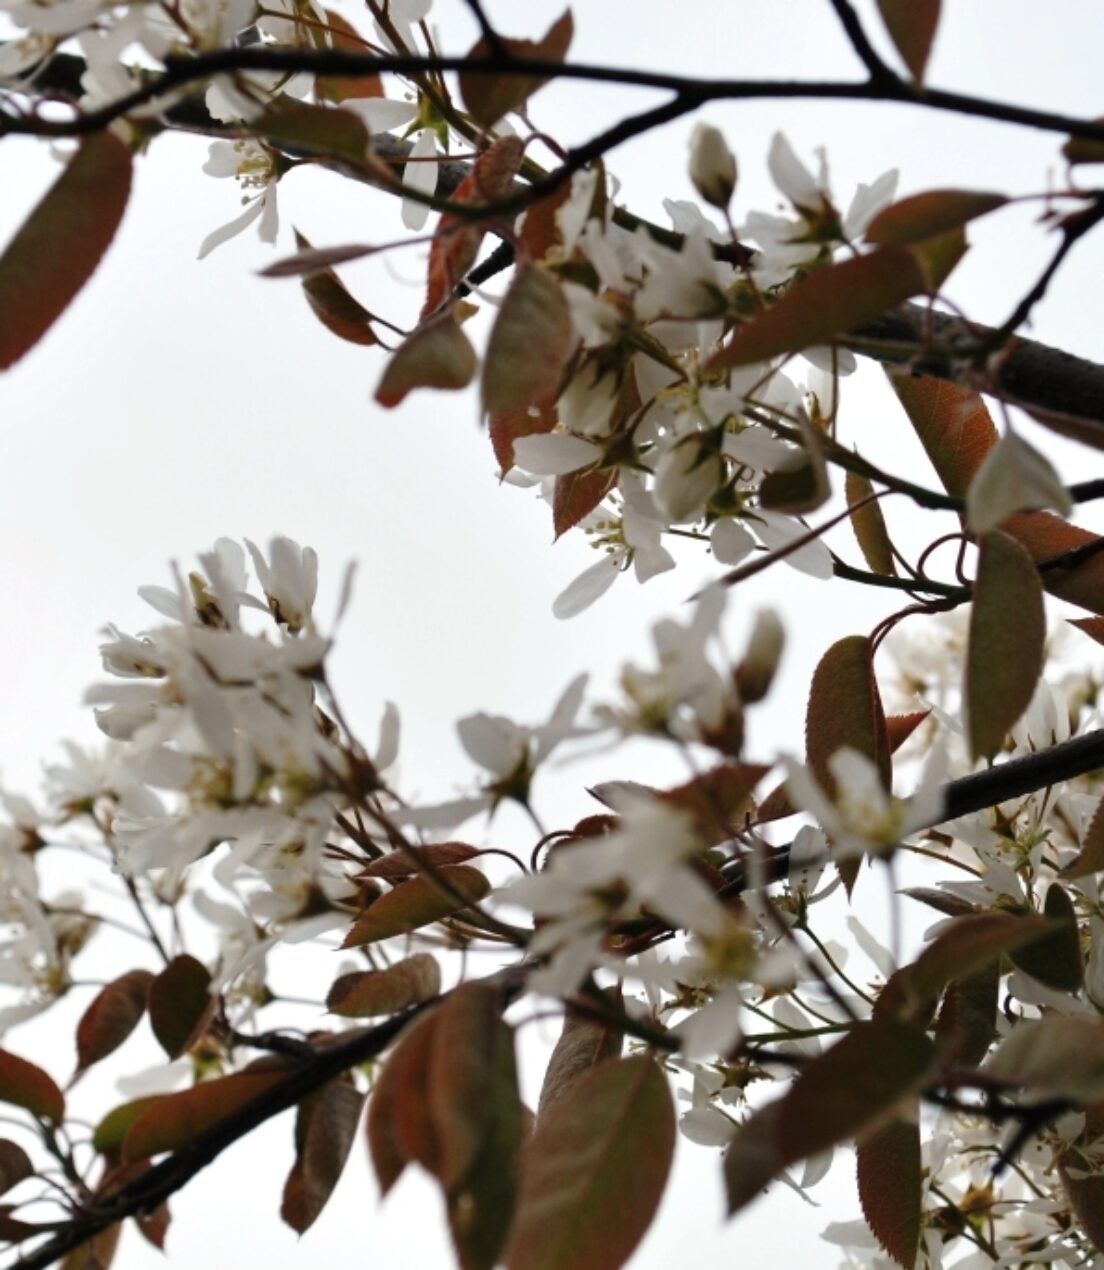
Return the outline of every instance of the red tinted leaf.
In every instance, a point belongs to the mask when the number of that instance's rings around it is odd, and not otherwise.
[[[0,312],[5,316],[0,326],[0,370],[7,369],[29,351],[58,319],[91,276],[114,237],[128,200],[132,174],[132,155],[126,144],[108,131],[86,137],[67,166],[24,223],[0,259]]]
[[[886,724],[887,740],[891,754],[896,752],[909,738],[920,724],[930,716],[930,710],[923,710],[901,715],[886,716]]]
[[[348,291],[332,269],[323,268],[302,279],[301,285],[312,311],[331,332],[346,341],[363,345],[373,345],[379,342],[371,325],[373,317]],[[311,249],[311,244],[296,230],[296,242],[301,251]]]
[[[1051,594],[1098,614],[1104,614],[1104,551],[1096,553],[1094,543],[1103,545],[1100,536],[1079,528],[1048,512],[1022,512],[1009,518],[1003,525],[1003,531],[1019,541],[1035,562],[1045,561],[1070,551],[1093,547],[1095,554],[1072,567],[1057,567],[1046,570],[1042,576],[1045,588]]]
[[[857,1181],[863,1213],[869,1226],[883,1247],[896,1261],[909,1270],[915,1266],[921,1230],[922,1188],[922,1167],[919,1123],[917,1119],[894,1119],[864,1138],[857,1146]]]
[[[251,123],[251,127],[269,143],[297,156],[305,155],[343,159],[352,164],[368,166],[370,136],[362,119],[350,110],[308,104],[284,95]]]
[[[725,1155],[725,1176],[730,1214],[751,1202],[770,1180],[788,1166],[843,1141],[860,1137],[876,1128],[906,1095],[921,1088],[930,1071],[934,1049],[924,1032],[887,1017],[859,1023],[835,1045],[804,1068],[786,1095],[751,1116],[737,1131]]]
[[[1080,852],[1076,859],[1063,869],[1061,876],[1072,879],[1088,876],[1104,870],[1104,798],[1097,805],[1082,840]]]
[[[851,636],[838,641],[823,656],[814,673],[806,716],[806,758],[819,784],[831,795],[835,792],[835,780],[828,766],[829,759],[841,748],[847,746],[859,751],[877,765],[888,789],[889,783],[889,750],[885,719],[873,670],[870,640],[862,636]]]
[[[175,1058],[186,1051],[208,1022],[216,1003],[210,994],[211,975],[203,963],[188,954],[181,954],[171,960],[151,984],[148,1003],[150,1022],[155,1036],[170,1058]]]
[[[553,493],[553,518],[554,528],[557,538],[575,526],[595,509],[617,484],[619,473],[617,469],[604,470],[580,470],[556,477]]]
[[[482,375],[482,396],[484,409],[493,415],[526,409],[554,397],[576,338],[562,289],[552,275],[537,263],[522,263],[500,308],[487,345]]]
[[[935,1035],[941,1060],[949,1064],[973,1067],[984,1059],[996,1035],[995,1021],[999,998],[1000,964],[995,958],[983,969],[954,980],[947,987],[936,1023]]]
[[[422,318],[434,313],[452,297],[455,288],[463,279],[475,261],[487,226],[485,222],[446,212],[441,216],[430,251],[427,295],[422,311]],[[518,137],[501,138],[481,155],[452,196],[452,201],[476,206],[500,200],[509,193],[522,160],[523,144]]]
[[[131,1126],[144,1111],[160,1100],[161,1095],[149,1095],[132,1100],[118,1106],[104,1116],[93,1133],[92,1144],[95,1149],[102,1154],[112,1156],[116,1154]]]
[[[26,1152],[20,1145],[8,1139],[0,1139],[0,1194],[4,1193],[35,1172],[34,1166]]]
[[[297,232],[297,242],[307,244],[294,254],[271,264],[259,271],[258,276],[268,278],[301,277],[338,265],[358,260],[377,253],[385,248],[369,244],[346,244],[325,248],[312,247],[303,236]]]
[[[706,363],[707,373],[767,360],[785,353],[799,352],[812,345],[821,344],[880,315],[908,299],[929,289],[929,284],[917,256],[908,248],[890,247],[832,265],[798,279],[773,304],[738,327],[728,343]]]
[[[891,374],[890,381],[943,485],[950,494],[964,498],[973,478],[987,454],[997,444],[998,434],[979,393],[932,377]]]
[[[380,97],[385,95],[379,75],[366,74],[357,76],[319,76],[315,78],[314,85],[315,96],[318,100],[339,103],[346,100]],[[369,45],[346,19],[333,10],[325,9],[325,18],[330,30],[330,36],[333,48],[354,53],[363,53],[369,50]]]
[[[869,479],[849,471],[845,479],[845,492],[848,505],[851,510],[850,517],[852,529],[868,566],[873,572],[883,575],[896,575],[897,571],[890,540],[879,501],[872,501],[861,507],[854,506],[874,493]]]
[[[466,109],[477,124],[488,129],[507,113],[520,107],[547,81],[539,77],[504,74],[483,74],[462,70],[459,75],[460,92]],[[504,37],[500,38],[508,53],[515,57],[562,63],[570,46],[573,35],[573,19],[568,9],[538,41]],[[468,56],[468,61],[477,61],[491,55],[492,49],[482,38],[472,49]]]
[[[1083,969],[1078,922],[1073,902],[1068,892],[1059,883],[1052,883],[1047,891],[1043,912],[1053,928],[1042,937],[1011,950],[1009,954],[1013,964],[1049,987],[1062,991],[1076,992],[1082,987]]]
[[[885,245],[907,245],[920,242],[959,228],[974,219],[1004,206],[1008,201],[1006,196],[990,192],[941,189],[910,196],[890,206],[877,215],[867,228],[865,236],[869,242]]]
[[[76,1035],[78,1058],[76,1076],[111,1053],[127,1039],[145,1013],[148,991],[155,977],[148,970],[135,970],[124,975],[110,983],[100,991],[86,1010],[78,1024]]]
[[[54,1123],[61,1123],[65,1113],[65,1099],[60,1089],[48,1074],[37,1066],[13,1054],[0,1050],[0,1102],[7,1102],[21,1107]]]
[[[1084,632],[1098,644],[1104,645],[1104,617],[1096,617],[1077,619],[1068,619],[1070,624]]]
[[[356,972],[341,976],[335,981],[327,997],[327,1010],[344,1017],[373,1017],[389,1014],[430,999],[440,992],[441,980],[439,964],[431,954],[414,955],[380,971]]]
[[[514,466],[514,442],[522,437],[550,432],[556,427],[557,415],[554,402],[546,400],[534,406],[492,414],[489,419],[489,431],[495,456],[503,473],[507,472]]]
[[[538,1107],[538,1120],[566,1094],[581,1077],[605,1060],[620,1057],[622,1045],[622,1033],[613,1025],[575,1012],[569,1007],[564,1018],[563,1029],[550,1058],[542,1084]]]
[[[446,842],[420,847],[410,847],[400,851],[394,851],[371,862],[362,870],[360,876],[396,881],[421,873],[421,861],[432,867],[463,863],[478,856],[479,849],[463,842]]]
[[[639,1056],[603,1062],[578,1079],[541,1119],[524,1152],[518,1212],[505,1257],[509,1270],[613,1270],[626,1262],[650,1224],[666,1184],[674,1147],[675,1115],[666,1079],[651,1058]]]
[[[770,765],[746,763],[723,763],[680,786],[663,792],[660,796],[661,800],[694,816],[696,830],[703,840],[713,844],[733,837],[740,829],[743,816],[756,810],[751,793],[770,769]]]
[[[297,1110],[295,1133],[296,1160],[285,1185],[281,1210],[282,1219],[300,1234],[311,1226],[324,1207],[343,1171],[355,1134],[363,1102],[362,1096],[349,1082],[337,1080],[331,1082],[301,1102]]]
[[[922,80],[940,17],[941,0],[877,0],[882,19],[901,57],[912,76],[919,84]]]
[[[429,1112],[429,1065],[438,1013],[432,1010],[418,1018],[405,1030],[374,1083],[369,1097],[367,1127],[369,1151],[382,1194],[386,1195],[410,1162],[417,1162],[432,1173],[436,1170],[438,1152],[437,1133]]]
[[[176,1150],[272,1088],[286,1076],[286,1069],[270,1068],[265,1070],[246,1070],[200,1084],[186,1090],[162,1096],[137,1116],[123,1139],[122,1152],[125,1160],[136,1160]]]
[[[1009,535],[997,531],[982,537],[971,614],[964,689],[970,747],[974,758],[991,756],[1003,745],[1006,735],[1029,706],[1043,665],[1046,630],[1042,583],[1027,551]]]
[[[531,259],[537,261],[544,260],[554,248],[561,246],[563,241],[557,218],[560,209],[571,195],[571,182],[563,182],[553,193],[533,204],[526,210],[519,233],[519,243]]]
[[[473,380],[476,368],[476,355],[467,337],[452,318],[446,315],[427,322],[412,333],[398,348],[388,363],[376,392],[375,400],[385,407],[397,406],[413,389],[425,387],[449,390],[463,388]]]
[[[468,864],[442,867],[438,872],[447,890],[428,875],[415,876],[379,898],[356,922],[344,940],[342,947],[352,947],[412,932],[461,911],[484,897],[491,888],[485,875]]]

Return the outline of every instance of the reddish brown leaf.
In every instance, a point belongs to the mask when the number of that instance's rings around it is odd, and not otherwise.
[[[895,1118],[863,1138],[857,1146],[857,1181],[863,1213],[869,1226],[884,1249],[907,1270],[914,1270],[921,1230],[922,1192],[922,1167],[920,1134],[918,1118]]]
[[[68,1254],[60,1266],[60,1270],[107,1270],[113,1264],[122,1229],[122,1223],[114,1223]]]
[[[806,749],[807,761],[820,785],[832,796],[835,791],[835,779],[829,767],[829,759],[844,746],[857,750],[876,764],[888,789],[890,780],[889,749],[885,718],[873,670],[871,646],[867,636],[851,636],[838,641],[823,656],[814,673],[806,716]]]
[[[48,1074],[36,1065],[4,1050],[0,1050],[0,1101],[20,1106],[34,1114],[55,1123],[61,1123],[65,1113],[65,1099],[60,1089]]]
[[[362,345],[375,345],[378,341],[371,323],[374,316],[353,297],[331,268],[323,268],[303,278],[301,284],[307,301],[315,315],[334,334],[346,341]],[[296,230],[296,242],[301,251],[311,249],[311,243]]]
[[[741,827],[742,818],[746,813],[754,815],[755,807],[752,792],[772,766],[764,764],[742,763],[723,763],[679,786],[661,793],[661,800],[691,814],[694,818],[697,832],[703,841],[711,845],[733,837]]]
[[[147,970],[134,970],[111,982],[100,991],[83,1014],[77,1026],[76,1037],[78,1060],[74,1079],[90,1066],[110,1054],[124,1042],[138,1024],[145,1012],[148,993],[155,976]]]
[[[558,420],[554,402],[547,400],[534,406],[492,414],[488,421],[491,441],[495,456],[503,473],[507,472],[514,466],[514,442],[522,437],[552,432]]]
[[[872,501],[859,508],[855,506],[874,492],[869,479],[849,471],[845,479],[845,493],[850,512],[851,526],[868,567],[874,572],[883,575],[896,575],[897,571],[890,540],[879,501]]]
[[[427,295],[422,311],[423,318],[433,314],[451,299],[455,289],[475,262],[488,222],[447,212],[441,216],[430,251]],[[472,170],[452,194],[452,201],[477,206],[502,200],[510,191],[523,156],[523,143],[518,137],[508,136],[497,141],[477,159]]]
[[[371,862],[361,871],[360,876],[383,879],[389,881],[396,881],[421,873],[423,863],[431,867],[463,863],[478,856],[479,849],[463,842],[444,842],[421,847],[409,847],[399,851],[394,851]]]
[[[5,1193],[21,1181],[33,1175],[35,1171],[33,1164],[26,1152],[20,1145],[10,1139],[0,1139],[0,1194]]]
[[[541,77],[504,74],[479,74],[469,69],[459,72],[460,93],[466,109],[476,123],[486,129],[493,125],[506,114],[521,107],[547,80]],[[552,62],[562,62],[570,46],[573,35],[572,13],[568,9],[538,41],[500,36],[500,42],[512,57]],[[474,62],[490,57],[493,51],[485,39],[480,39],[469,53],[467,61]]]
[[[524,410],[555,397],[564,369],[576,342],[575,332],[561,287],[551,273],[538,264],[528,262],[519,265],[514,279],[501,305],[487,344],[482,374],[482,397],[484,409],[492,415]]]
[[[314,81],[314,91],[317,100],[338,103],[346,100],[381,97],[385,95],[380,75],[367,74],[355,76],[317,76]],[[332,47],[338,50],[362,54],[369,50],[370,46],[344,17],[333,10],[324,9],[325,18],[329,27]]]
[[[562,246],[563,240],[557,218],[560,209],[571,195],[571,183],[565,181],[551,194],[533,204],[526,210],[519,233],[520,245],[532,260],[542,261],[556,248]]]
[[[728,343],[706,363],[706,372],[717,372],[741,365],[763,361],[825,342],[886,312],[930,287],[918,257],[908,248],[888,247],[834,264],[798,279],[770,306],[739,326]]]
[[[105,1115],[94,1130],[92,1141],[93,1148],[104,1155],[115,1157],[130,1127],[144,1111],[160,1100],[161,1095],[150,1095],[134,1099],[120,1105]]]
[[[1001,748],[1008,732],[1029,706],[1043,666],[1046,629],[1042,582],[1028,552],[1013,538],[999,531],[982,537],[973,598],[963,692],[971,754],[976,758],[989,756]]]
[[[1062,870],[1061,876],[1072,879],[1088,876],[1104,870],[1104,799],[1101,799],[1097,804],[1081,842],[1079,856]]]
[[[1104,551],[1097,551],[1095,547],[1104,545],[1100,536],[1079,528],[1048,512],[1023,512],[1011,517],[1003,524],[1003,531],[1018,540],[1036,563],[1049,560],[1071,551],[1092,548],[1092,554],[1082,562],[1071,567],[1056,567],[1045,570],[1042,575],[1045,588],[1050,594],[1098,614],[1104,614]]]
[[[970,221],[1005,205],[1008,201],[1006,196],[990,192],[941,189],[910,196],[886,208],[873,219],[865,232],[867,240],[882,245],[907,245],[919,242],[961,227]]]
[[[297,1108],[295,1131],[296,1159],[285,1185],[281,1209],[281,1217],[293,1229],[301,1234],[312,1225],[326,1204],[343,1171],[353,1142],[364,1098],[348,1080],[334,1080],[303,1100]]]
[[[572,528],[598,507],[604,498],[616,487],[620,472],[614,468],[607,470],[580,470],[556,477],[553,493],[553,518],[554,530],[557,538]]]
[[[419,953],[380,971],[356,972],[340,976],[334,983],[327,997],[327,1010],[344,1017],[375,1017],[388,1014],[431,999],[440,992],[441,980],[439,963],[431,954]]]
[[[1060,884],[1053,882],[1048,889],[1044,905],[1044,913],[1052,928],[1049,933],[1040,938],[1010,950],[1009,956],[1015,966],[1049,987],[1060,991],[1077,992],[1082,986],[1083,970],[1078,921],[1072,898]]]
[[[114,237],[128,201],[132,175],[132,156],[129,147],[112,133],[104,131],[88,136],[0,257],[0,312],[5,316],[0,324],[0,371],[8,368],[29,351],[58,319],[91,276]]]
[[[258,1070],[246,1070],[205,1082],[188,1089],[160,1097],[137,1116],[123,1139],[122,1152],[124,1160],[137,1160],[176,1150],[264,1093],[286,1077],[286,1070],[280,1067]]]
[[[356,922],[344,940],[342,947],[354,947],[414,931],[457,913],[482,899],[491,888],[485,875],[470,865],[444,866],[437,873],[443,885],[428,875],[420,875],[401,883],[392,891],[380,897]]]
[[[919,83],[923,81],[925,70],[940,17],[941,0],[877,0],[882,19],[901,57],[913,78]]]
[[[504,1259],[510,1270],[613,1270],[626,1262],[651,1222],[666,1184],[675,1141],[675,1114],[665,1076],[648,1056],[602,1062],[576,1081],[537,1123],[536,1132],[524,1150],[518,1213]]]
[[[367,167],[372,162],[369,155],[370,138],[363,120],[350,110],[314,105],[281,95],[276,102],[251,122],[251,127],[269,143],[297,156],[308,155],[346,160],[350,164]]]
[[[935,1026],[935,1034],[941,1061],[958,1066],[974,1067],[984,1059],[996,1035],[995,1021],[999,998],[1000,963],[994,958],[987,966],[980,970],[953,980],[947,987]]]
[[[1068,619],[1070,624],[1079,629],[1086,634],[1098,644],[1104,645],[1104,617],[1095,616],[1090,618],[1076,619]]]
[[[568,1007],[560,1036],[553,1050],[542,1084],[537,1112],[538,1120],[565,1096],[579,1079],[604,1060],[620,1058],[623,1037],[621,1031],[611,1024],[586,1016]]]
[[[211,974],[203,964],[189,954],[180,954],[171,960],[150,986],[148,1004],[151,1025],[155,1036],[170,1058],[176,1058],[187,1050],[195,1041],[208,1022],[216,1004],[210,993]]]
[[[915,376],[890,373],[890,381],[943,485],[950,494],[964,498],[972,480],[987,454],[997,443],[998,433],[979,393],[930,376]]]
[[[377,403],[389,408],[398,405],[413,389],[425,387],[447,390],[462,389],[472,381],[476,368],[476,355],[467,337],[456,322],[446,314],[422,325],[401,344],[388,362],[375,395]]]
[[[429,1093],[429,1064],[437,1021],[437,1010],[422,1015],[404,1030],[397,1045],[385,1061],[370,1093],[366,1128],[370,1155],[382,1195],[386,1195],[410,1162],[419,1163],[431,1173],[436,1171],[438,1152],[437,1132],[430,1114]]]
[[[901,715],[886,716],[886,730],[888,743],[891,754],[895,753],[911,736],[914,732],[930,715],[930,710],[923,710]]]

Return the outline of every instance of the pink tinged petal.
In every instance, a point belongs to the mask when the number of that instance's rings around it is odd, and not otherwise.
[[[581,438],[561,433],[552,433],[519,438],[514,441],[514,462],[525,471],[538,475],[563,475],[590,465],[601,457],[601,450],[595,445]]]
[[[408,162],[404,168],[403,179],[404,186],[427,196],[433,195],[437,187],[438,175],[438,163],[424,162]],[[431,209],[424,204],[404,197],[401,214],[404,226],[413,231],[419,231],[425,226]],[[437,152],[436,136],[427,128],[418,136],[408,157],[412,160],[424,160],[434,158]]]
[[[580,614],[611,588],[620,571],[619,563],[612,557],[606,557],[584,571],[557,596],[552,607],[553,615],[562,621]]]
[[[751,534],[735,519],[727,518],[717,522],[714,526],[710,538],[711,548],[714,556],[720,563],[728,565],[737,565],[755,549],[755,541]]]

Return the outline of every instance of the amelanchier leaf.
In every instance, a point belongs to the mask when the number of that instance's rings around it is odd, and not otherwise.
[[[909,299],[930,289],[926,273],[917,255],[907,247],[887,247],[825,267],[798,279],[771,305],[737,327],[729,341],[706,363],[707,374],[772,358],[826,342],[874,318]]]
[[[673,1154],[676,1127],[674,1108],[665,1076],[653,1060],[644,1055],[601,1062],[572,1084],[538,1121],[535,1134],[525,1146],[517,1214],[504,1259],[509,1270],[615,1270],[627,1261],[651,1222],[664,1190]]]
[[[1083,965],[1077,916],[1071,896],[1061,884],[1054,882],[1048,888],[1043,910],[1052,927],[1051,932],[1039,939],[1011,950],[1009,955],[1014,965],[1047,986],[1061,991],[1078,992],[1083,982]]]
[[[0,1138],[0,1194],[4,1193],[35,1172],[34,1166],[26,1151],[17,1143],[7,1138]]]
[[[538,1120],[562,1098],[582,1076],[605,1060],[620,1057],[623,1039],[621,1031],[612,1024],[582,1014],[568,1007],[560,1036],[554,1048],[544,1075],[537,1111]]]
[[[91,276],[114,237],[129,198],[132,175],[132,156],[129,147],[109,130],[83,138],[73,157],[0,256],[0,371],[8,368],[30,350],[58,319]]]
[[[895,1117],[863,1138],[857,1145],[857,1180],[862,1211],[870,1228],[884,1249],[906,1270],[914,1270],[922,1224],[922,1164],[918,1104],[907,1118]]]
[[[422,873],[427,864],[430,868],[463,863],[471,860],[480,854],[479,849],[463,842],[453,841],[419,846],[410,846],[389,853],[369,862],[360,872],[359,877],[397,881]]]
[[[375,395],[376,402],[386,407],[396,407],[413,389],[426,387],[449,390],[465,388],[474,378],[477,361],[472,345],[455,320],[446,313],[420,326],[400,345],[387,364]]]
[[[887,207],[870,222],[865,233],[867,241],[880,245],[912,245],[959,228],[973,220],[1003,206],[1008,202],[1007,196],[998,193],[952,189],[938,189],[910,196]]]
[[[1060,1155],[1057,1163],[1060,1176],[1074,1213],[1083,1231],[1098,1251],[1104,1253],[1104,1175],[1100,1174],[1095,1149],[1104,1131],[1104,1103],[1097,1103],[1086,1108],[1084,1129],[1079,1137]]]
[[[371,323],[374,316],[356,300],[331,268],[323,268],[303,278],[300,284],[312,311],[322,324],[341,339],[361,345],[373,345],[379,342]],[[296,231],[296,242],[301,251],[309,249],[311,245],[305,237]]]
[[[514,442],[526,436],[546,434],[554,429],[558,421],[554,400],[546,399],[532,406],[492,413],[488,420],[488,428],[495,457],[503,473],[508,472],[515,465]]]
[[[554,396],[576,341],[574,329],[561,287],[551,273],[539,264],[527,262],[520,264],[499,310],[487,344],[482,373],[482,396],[484,409],[491,414],[528,408]]]
[[[1007,733],[1029,706],[1043,665],[1046,628],[1042,583],[1028,552],[1010,535],[994,531],[981,539],[969,630],[964,689],[969,745],[974,758],[990,756],[1002,746]]]
[[[380,76],[366,74],[355,76],[316,76],[314,82],[314,90],[317,100],[338,103],[346,100],[383,97],[385,93]],[[324,12],[332,47],[338,50],[363,54],[370,49],[370,45],[341,14],[327,8]]]
[[[497,73],[483,74],[463,69],[458,76],[461,96],[466,109],[476,123],[488,129],[506,114],[521,107],[547,80],[540,77]],[[500,36],[501,42],[509,54],[517,58],[536,59],[551,62],[562,62],[570,46],[573,35],[573,20],[570,10],[566,10],[538,41]],[[492,56],[492,49],[484,39],[480,39],[468,54],[468,61],[478,61]]]
[[[281,1209],[282,1219],[300,1234],[311,1226],[323,1209],[343,1171],[353,1142],[364,1098],[347,1079],[332,1081],[301,1102],[297,1108],[295,1132],[296,1160],[285,1184]]]
[[[105,986],[86,1009],[77,1026],[76,1037],[78,1060],[74,1079],[90,1066],[110,1054],[126,1040],[144,1015],[149,991],[154,975],[146,970],[140,969],[126,973]]]
[[[419,953],[378,971],[356,972],[340,976],[334,983],[327,997],[327,1010],[344,1017],[364,1018],[385,1015],[431,999],[440,992],[441,980],[439,963],[431,954]]]
[[[374,902],[355,923],[345,938],[342,947],[353,947],[411,932],[459,912],[482,899],[490,889],[490,883],[483,873],[469,865],[443,866],[438,872],[444,886],[426,873],[403,882]]]
[[[941,0],[877,0],[882,19],[901,57],[912,76],[918,83],[922,82],[940,17]]]
[[[437,1131],[430,1114],[428,1081],[430,1061],[439,1014],[431,1009],[417,1018],[404,1029],[398,1043],[385,1060],[369,1096],[366,1128],[369,1152],[381,1192],[385,1196],[411,1162],[419,1163],[432,1174],[436,1172],[438,1153]]]
[[[148,1000],[150,1022],[155,1036],[171,1060],[180,1056],[198,1036],[213,1012],[216,1003],[210,992],[211,976],[206,966],[191,954],[179,954],[157,975],[150,986]]]
[[[435,313],[450,300],[456,287],[463,279],[475,261],[487,227],[487,220],[454,212],[446,212],[441,215],[431,247],[428,267],[427,294],[422,311],[423,319]],[[479,206],[501,200],[509,193],[520,165],[523,153],[523,143],[517,136],[508,136],[495,141],[476,161],[471,171],[453,193],[451,201]]]
[[[880,502],[874,500],[865,502],[874,492],[872,484],[865,476],[848,471],[845,478],[845,493],[850,513],[851,526],[868,567],[875,573],[885,576],[895,576],[897,571],[890,540]]]
[[[370,137],[364,121],[352,111],[309,104],[284,95],[250,123],[258,134],[275,146],[295,156],[306,155],[343,160],[358,167],[374,163],[370,155]]]
[[[1095,1102],[1104,1099],[1104,1024],[1097,1018],[1052,1014],[1036,1020],[1019,1020],[984,1067],[986,1071],[1046,1097],[1067,1098],[1074,1101]]]
[[[949,983],[944,994],[935,1026],[936,1041],[941,1059],[949,1064],[966,1067],[976,1066],[984,1059],[996,1035],[996,1013],[999,999],[1000,963],[995,958],[985,968],[957,977]]]
[[[4,1050],[0,1050],[0,1102],[6,1102],[24,1108],[32,1113],[56,1124],[61,1122],[65,1113],[65,1100],[61,1090],[49,1075],[36,1065]]]
[[[835,792],[835,779],[828,765],[831,756],[845,746],[855,749],[876,764],[888,789],[890,779],[889,750],[885,717],[873,671],[871,642],[866,636],[849,636],[833,644],[820,660],[813,676],[806,716],[806,759],[819,784],[831,795]]]
[[[1104,870],[1104,798],[1098,803],[1083,837],[1080,852],[1076,859],[1063,869],[1061,876],[1072,879],[1091,875]]]
[[[906,1095],[920,1090],[932,1069],[935,1048],[923,1030],[891,1018],[876,1018],[855,1025],[838,1043],[803,1068],[786,1095],[753,1114],[737,1131],[726,1151],[724,1169],[729,1212],[733,1214],[755,1198],[784,1168],[846,1140],[859,1139],[883,1122]]]
[[[579,470],[555,477],[553,493],[553,526],[557,539],[586,518],[618,484],[619,470],[612,468],[607,470]]]

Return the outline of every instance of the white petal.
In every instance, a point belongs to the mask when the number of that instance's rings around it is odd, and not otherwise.
[[[197,258],[202,260],[218,247],[239,234],[260,218],[265,210],[264,199],[255,199],[240,216],[217,229],[207,236],[200,245]]]
[[[434,162],[408,162],[404,168],[403,186],[431,196],[436,189],[440,165]],[[413,231],[419,231],[425,226],[431,209],[425,204],[404,198],[402,205],[402,219],[405,227]],[[408,158],[413,160],[434,158],[437,152],[436,136],[427,128],[418,136]]]
[[[722,564],[735,565],[744,559],[755,547],[755,540],[745,527],[733,518],[727,518],[717,522],[711,531],[710,542],[714,557]]]
[[[524,470],[537,475],[563,475],[589,465],[601,457],[601,450],[593,444],[581,438],[562,433],[550,433],[518,438],[514,443],[514,462]]]
[[[607,557],[585,570],[557,596],[552,607],[553,616],[562,620],[576,616],[591,605],[612,586],[621,569],[613,557]]]

